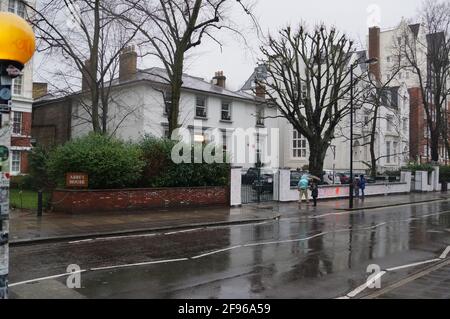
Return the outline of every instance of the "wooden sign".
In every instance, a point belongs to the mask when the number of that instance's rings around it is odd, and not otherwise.
[[[67,173],[66,176],[66,187],[71,188],[88,188],[88,175],[84,173]]]

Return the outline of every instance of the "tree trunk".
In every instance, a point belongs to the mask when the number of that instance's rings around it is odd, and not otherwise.
[[[322,179],[324,162],[329,143],[328,142],[313,140],[308,140],[310,153],[309,158],[309,173]]]
[[[430,136],[430,144],[431,156],[431,160],[434,162],[438,162],[439,160],[439,134],[440,136],[438,129],[434,128],[431,133]]]
[[[183,73],[183,66],[184,54],[182,53],[177,53],[175,62],[173,66],[173,77],[171,80],[172,99],[171,103],[171,108],[169,111],[169,119],[168,117],[169,125],[169,136],[171,136],[174,130],[179,127],[179,116],[181,93],[181,88],[183,83],[182,79]],[[183,52],[183,50],[179,51]]]
[[[379,106],[378,103],[375,106],[373,118],[372,123],[370,138],[370,144],[369,146],[370,150],[371,164],[370,171],[371,177],[375,179],[376,178],[377,170],[377,160],[375,152],[376,134],[377,122]]]
[[[92,48],[90,54],[90,74],[91,80],[90,82],[92,110],[92,123],[94,132],[98,133],[102,132],[100,127],[99,118],[99,92],[97,75],[99,60],[99,52],[100,30],[100,0],[96,0],[94,10],[94,28],[93,43]]]

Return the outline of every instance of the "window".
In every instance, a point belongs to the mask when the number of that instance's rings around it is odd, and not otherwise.
[[[393,142],[393,150],[392,150],[394,158],[394,163],[397,163],[398,162],[397,158],[398,160],[398,154],[397,156],[398,150],[398,144],[397,142]]]
[[[393,117],[391,116],[387,116],[386,119],[386,128],[387,132],[392,132],[393,130]]]
[[[360,145],[359,141],[355,141],[354,145],[353,146],[353,154],[354,152],[353,157],[354,161],[359,161],[360,159]]]
[[[370,121],[370,112],[369,110],[365,110],[364,113],[364,125],[368,125]]]
[[[261,108],[257,110],[256,115],[256,125],[259,126],[264,126],[264,110]]]
[[[164,109],[165,114],[169,114],[170,108],[171,110],[172,102],[172,91],[170,90],[168,90],[164,92],[164,97],[165,111]]]
[[[196,99],[196,117],[205,118],[206,118],[207,114],[206,109],[206,97],[202,96],[197,96]]]
[[[14,173],[20,173],[21,160],[21,156],[20,151],[12,151],[11,154],[11,171]]]
[[[170,139],[171,137],[169,134],[169,129],[170,128],[166,127],[164,128],[163,129],[163,137],[166,138]]]
[[[221,112],[221,119],[227,121],[231,121],[231,103],[222,101]]]
[[[400,71],[398,75],[399,79],[402,79],[402,73]]]
[[[22,75],[20,76],[19,76],[13,80],[13,94],[15,95],[19,95],[19,96],[23,94],[23,75]]]
[[[306,139],[302,137],[302,136],[298,131],[294,130],[293,133],[293,137],[292,141],[293,143],[292,147],[293,153],[293,158],[306,158],[307,154],[307,143]]]
[[[386,163],[391,163],[391,142],[389,141],[387,142],[386,143]]]
[[[13,117],[13,133],[16,134],[21,134],[22,132],[22,113],[20,112],[14,112]]]
[[[25,17],[26,8],[24,3],[18,0],[9,0],[8,7],[8,11],[16,14],[22,17]]]
[[[387,56],[387,61],[388,63],[391,62],[391,57],[389,56]]]
[[[404,117],[406,118],[403,118],[403,131],[405,135],[408,131],[408,118]]]

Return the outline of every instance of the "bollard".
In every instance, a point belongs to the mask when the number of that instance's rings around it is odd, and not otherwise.
[[[43,205],[43,194],[42,190],[39,190],[38,193],[38,202],[37,215],[38,217],[42,217]]]

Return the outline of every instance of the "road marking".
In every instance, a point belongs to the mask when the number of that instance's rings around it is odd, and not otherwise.
[[[430,263],[438,261],[440,261],[440,259],[438,257],[437,259],[433,259],[420,262],[404,265],[396,267],[394,267],[386,269],[386,271],[393,271],[402,269],[407,268],[408,268],[421,265]]]
[[[362,285],[358,287],[346,295],[347,297],[352,298],[359,294],[367,288],[370,286],[368,285],[374,284],[376,280],[380,279],[385,273],[386,275],[386,271],[381,271],[376,275],[369,281],[367,281]]]
[[[166,235],[170,235],[184,233],[191,232],[203,229],[201,228],[195,228],[193,229],[184,230],[169,232],[163,234]]]
[[[90,271],[106,270],[111,269],[122,268],[138,266],[150,265],[157,264],[170,263],[174,262],[185,261],[189,259],[187,258],[181,258],[177,259],[173,259],[156,261],[146,262],[130,264],[125,264],[113,266],[99,267],[95,268],[91,268]]]
[[[85,240],[81,240],[73,241],[69,242],[69,244],[74,244],[88,242],[95,240],[93,239],[83,239]]]
[[[447,246],[443,253],[441,254],[440,259],[445,259],[450,251],[450,246]]]
[[[53,279],[71,275],[85,272],[88,270],[79,270],[81,271],[77,271],[66,273],[50,276],[33,279],[19,282],[10,284],[7,286],[12,287],[25,284],[37,282],[45,280]]]
[[[200,255],[192,257],[190,258],[193,259],[198,259],[203,257],[208,256],[219,253],[236,249],[242,247],[242,245],[237,245],[239,246],[235,246],[223,249],[210,252]]]

